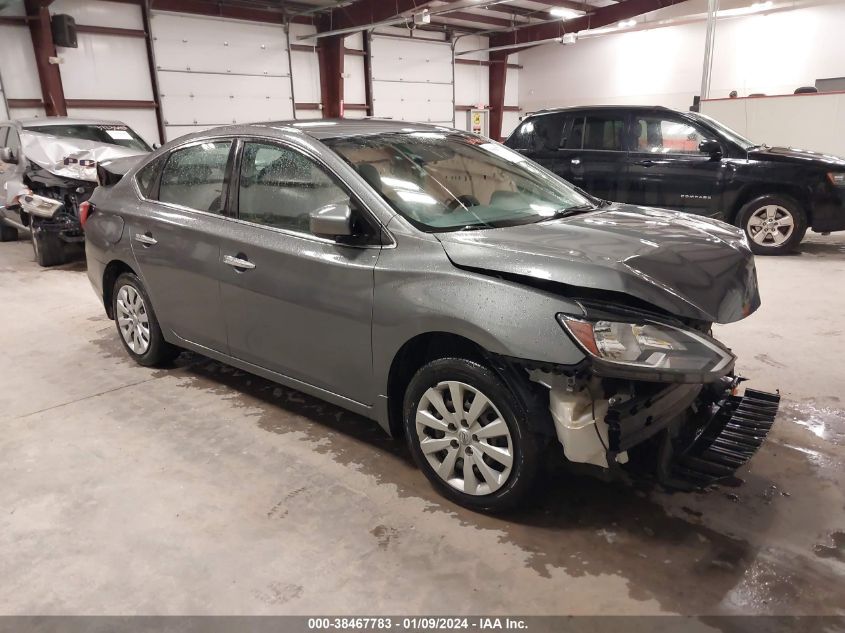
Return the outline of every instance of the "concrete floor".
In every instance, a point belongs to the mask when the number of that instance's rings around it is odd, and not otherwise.
[[[300,614],[304,613],[605,614],[685,613],[845,614],[845,395],[845,236],[810,236],[800,256],[758,259],[764,306],[755,316],[716,332],[739,354],[738,369],[762,389],[781,388],[785,401],[769,443],[741,474],[739,485],[705,493],[675,494],[608,484],[559,472],[549,474],[528,510],[505,519],[474,515],[441,499],[413,467],[405,447],[385,437],[375,424],[303,395],[200,357],[184,355],[174,370],[149,370],[130,362],[88,284],[82,263],[40,270],[27,241],[0,246],[0,614]]]

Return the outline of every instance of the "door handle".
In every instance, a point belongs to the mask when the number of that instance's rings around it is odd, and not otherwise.
[[[239,254],[239,256],[234,256],[228,255],[224,256],[223,261],[226,264],[242,271],[245,270],[251,270],[256,268],[255,264],[249,261],[243,256]]]
[[[647,167],[651,167],[655,165],[655,161],[648,159],[644,159],[646,160],[637,161],[637,164],[641,166]]]
[[[140,243],[146,247],[156,245],[157,241],[148,231],[146,234],[136,233],[134,237],[135,241]]]

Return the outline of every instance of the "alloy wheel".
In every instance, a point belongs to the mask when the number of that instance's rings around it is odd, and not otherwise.
[[[126,344],[136,355],[143,355],[148,350],[150,343],[150,336],[149,319],[144,301],[137,289],[130,285],[123,285],[118,292],[116,302],[116,316],[119,329]]]
[[[471,385],[455,381],[444,381],[429,389],[423,394],[417,407],[415,421],[419,445],[426,460],[441,479],[457,490],[466,494],[478,496],[492,494],[505,484],[512,471],[514,450],[510,430],[504,418],[489,398]]]
[[[750,238],[757,244],[764,247],[779,247],[791,237],[795,229],[795,220],[792,214],[785,207],[771,204],[761,207],[751,214],[747,222],[747,232]]]

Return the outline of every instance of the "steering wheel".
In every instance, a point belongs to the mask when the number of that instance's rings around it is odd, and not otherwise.
[[[468,194],[466,195],[462,195],[452,200],[447,205],[449,213],[454,212],[459,207],[469,207],[478,206],[481,204],[479,200],[473,196]]]

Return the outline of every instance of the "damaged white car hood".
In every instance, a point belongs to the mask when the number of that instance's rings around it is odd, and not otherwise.
[[[41,167],[56,175],[73,179],[93,182],[97,182],[96,166],[101,161],[138,155],[147,153],[142,150],[78,139],[66,138],[27,130],[20,132],[20,138],[24,156]]]

